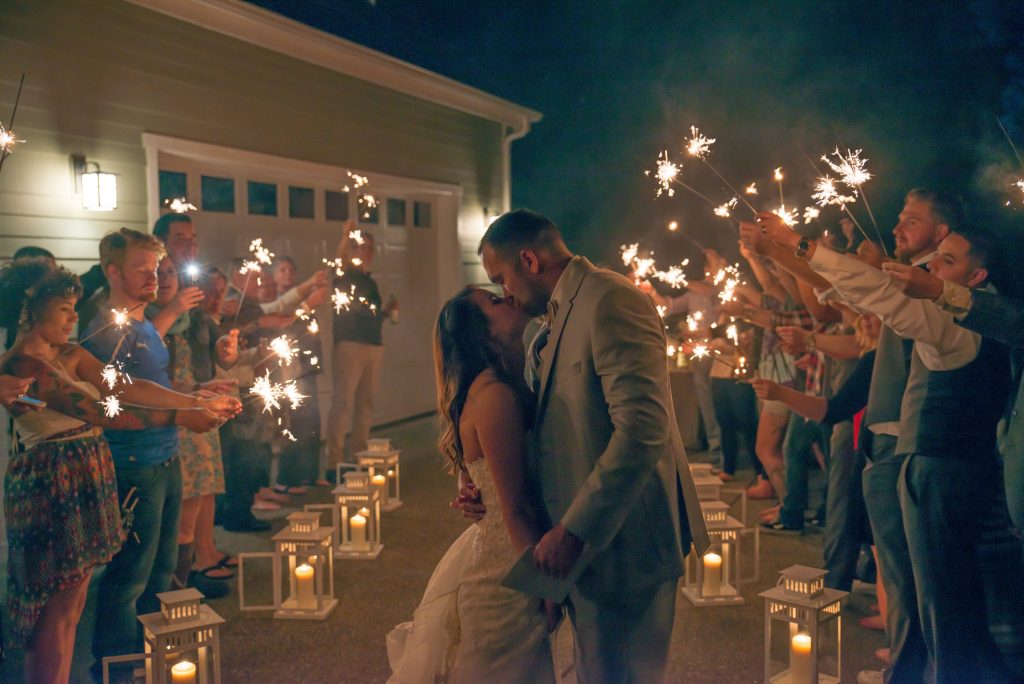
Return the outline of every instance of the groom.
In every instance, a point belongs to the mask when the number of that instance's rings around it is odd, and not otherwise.
[[[533,316],[545,316],[544,322],[528,342],[526,373],[537,400],[530,465],[553,525],[536,546],[533,559],[541,572],[558,578],[568,575],[588,544],[598,553],[570,592],[568,609],[576,635],[576,668],[580,682],[654,682],[663,680],[674,617],[677,582],[691,541],[702,554],[709,541],[674,418],[665,353],[666,340],[660,318],[652,302],[623,276],[596,267],[569,251],[557,227],[544,216],[525,209],[505,213],[490,225],[478,248],[487,274]]]

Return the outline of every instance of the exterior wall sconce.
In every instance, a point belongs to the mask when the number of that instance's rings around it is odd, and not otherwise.
[[[90,211],[111,211],[117,208],[117,178],[115,174],[102,171],[98,163],[89,161],[82,155],[71,155],[71,162],[75,180],[75,187],[76,193],[81,195],[83,208]]]

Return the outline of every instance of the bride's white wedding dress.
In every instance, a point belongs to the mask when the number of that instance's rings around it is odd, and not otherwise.
[[[471,526],[453,543],[435,569],[412,621],[398,625],[387,637],[388,656],[393,672],[388,684],[431,684],[437,682],[555,682],[552,658],[542,601],[499,585],[518,556],[511,543],[488,465],[482,458],[465,464],[473,481],[487,503],[487,511],[482,521]]]

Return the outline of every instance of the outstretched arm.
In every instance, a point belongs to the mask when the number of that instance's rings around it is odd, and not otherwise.
[[[49,408],[72,418],[101,427],[122,430],[132,430],[174,425],[178,413],[173,410],[139,410],[124,408],[116,417],[110,418],[101,410],[100,403],[64,377],[50,364],[28,356],[17,356],[8,363],[8,369],[15,375],[25,378],[33,377],[34,383],[29,395],[47,402]]]

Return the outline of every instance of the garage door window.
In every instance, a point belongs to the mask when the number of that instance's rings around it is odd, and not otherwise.
[[[201,179],[202,211],[234,213],[235,209],[234,184],[234,179],[208,176],[203,175]]]
[[[250,181],[248,183],[248,212],[251,215],[270,216],[277,216],[277,189],[275,184]]]

